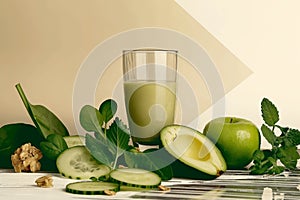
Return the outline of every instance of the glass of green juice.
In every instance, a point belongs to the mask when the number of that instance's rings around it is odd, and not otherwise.
[[[159,133],[162,128],[166,126],[174,123],[175,108],[176,100],[176,87],[177,65],[177,50],[151,49],[136,49],[134,50],[127,50],[123,51],[123,70],[125,105],[130,132],[132,140],[135,146],[142,145],[160,145],[160,137]]]

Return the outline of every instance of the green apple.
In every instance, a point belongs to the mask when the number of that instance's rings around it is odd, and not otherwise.
[[[261,139],[259,131],[255,124],[248,120],[240,118],[232,117],[220,117],[210,121],[205,127],[203,133],[214,142],[221,152],[226,162],[228,169],[241,169],[247,166],[252,160],[253,154],[256,150],[260,148]]]

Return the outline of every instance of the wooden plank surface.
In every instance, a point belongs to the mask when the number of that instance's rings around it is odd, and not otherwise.
[[[279,200],[283,199],[288,200],[300,200],[300,171],[295,171],[291,173],[286,173],[274,176],[257,176],[249,175],[247,171],[228,171],[223,175],[217,179],[208,181],[196,180],[173,179],[167,182],[162,183],[172,189],[168,192],[156,191],[132,192],[118,192],[115,196],[93,195],[79,195],[66,193],[64,189],[67,183],[78,181],[64,178],[57,174],[56,173],[52,174],[54,186],[53,188],[40,188],[36,186],[35,181],[38,177],[50,174],[48,173],[17,173],[7,170],[0,170],[0,191],[1,199],[9,200],[18,199],[30,200],[34,199],[53,200],[53,198],[64,199],[89,199],[153,199],[213,199],[217,200],[242,199],[262,199],[266,200],[273,199]]]

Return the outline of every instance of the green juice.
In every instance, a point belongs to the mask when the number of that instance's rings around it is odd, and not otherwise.
[[[124,82],[124,89],[126,109],[129,126],[133,142],[141,144],[159,144],[159,132],[164,126],[169,125],[174,123],[175,104],[176,98],[176,82],[140,81],[131,81],[129,82]]]

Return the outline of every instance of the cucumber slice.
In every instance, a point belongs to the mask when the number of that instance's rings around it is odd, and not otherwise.
[[[84,146],[76,146],[67,149],[62,152],[58,157],[56,161],[56,163],[59,173],[64,176],[68,178],[75,179],[89,179],[93,177],[99,178],[100,177],[108,175],[110,173],[110,169],[108,166],[101,164],[94,159],[89,152]]]
[[[120,188],[119,184],[106,182],[82,181],[84,182],[80,182],[70,183],[66,185],[66,192],[77,194],[94,195],[103,194],[107,191],[119,192]]]
[[[63,138],[67,144],[68,148],[70,148],[76,146],[83,146],[85,143],[85,137],[80,135],[73,135],[71,136],[64,136]]]
[[[110,178],[112,182],[119,183],[120,185],[124,185],[132,187],[142,188],[149,189],[157,188],[161,183],[161,179],[156,173],[149,171],[141,169],[131,168],[123,168],[121,169],[117,169],[113,170],[110,174]]]
[[[134,192],[135,191],[139,192],[152,190],[154,188],[145,188],[135,187],[123,185],[120,186],[120,191],[127,191]]]

